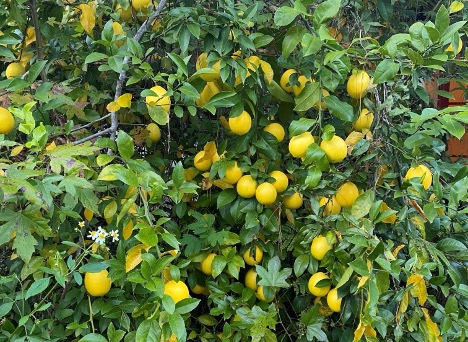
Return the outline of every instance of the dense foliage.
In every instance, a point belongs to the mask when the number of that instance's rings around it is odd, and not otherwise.
[[[2,0],[0,8],[0,55],[2,59],[0,86],[0,241],[0,341],[361,341],[465,341],[468,328],[467,235],[468,168],[461,159],[451,162],[446,154],[448,136],[463,137],[468,119],[467,105],[437,110],[428,84],[443,84],[454,78],[466,95],[468,73],[465,49],[468,9],[459,1],[324,0],[268,1],[206,1],[94,0]],[[453,96],[441,89],[435,96]]]

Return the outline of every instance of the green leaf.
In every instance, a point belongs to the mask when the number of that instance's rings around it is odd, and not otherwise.
[[[11,51],[11,50],[3,46],[0,46],[0,56],[7,57],[7,58],[16,59],[16,57]]]
[[[119,180],[128,185],[138,186],[138,179],[136,174],[132,171],[119,164],[112,164],[105,167],[98,176],[98,180],[108,181],[112,181]]]
[[[184,320],[183,319],[181,315],[177,312],[174,313],[170,315],[169,316],[169,325],[171,329],[171,330],[176,336],[178,341],[185,341],[187,337]]]
[[[177,66],[178,70],[182,72],[184,74],[182,75],[188,76],[188,71],[187,66],[183,59],[179,56],[176,54],[172,53],[168,53],[169,59],[170,57]]]
[[[278,287],[287,288],[290,286],[286,280],[292,273],[292,271],[289,267],[281,270],[281,263],[279,257],[275,256],[269,260],[267,268],[268,270],[263,267],[259,265],[256,265],[256,270],[258,275],[261,279],[258,283],[258,285],[273,287]]]
[[[81,338],[78,342],[107,342],[107,339],[103,336],[100,334],[94,333],[90,333]]]
[[[255,51],[256,49],[256,47],[252,41],[248,36],[244,35],[240,35],[239,37],[238,35],[238,42],[243,51],[247,50],[251,50]]]
[[[306,14],[294,8],[283,6],[278,9],[275,13],[274,17],[274,21],[275,25],[280,26],[286,26],[290,24],[295,20],[298,15],[302,14]]]
[[[303,37],[306,32],[305,28],[301,26],[295,26],[291,28],[290,28],[286,34],[283,40],[282,45],[282,57],[286,59],[296,47],[298,43],[302,40]]]
[[[28,82],[31,84],[34,82],[44,68],[47,63],[47,60],[41,60],[43,61],[38,61],[33,64],[30,68],[27,75],[26,80]]]
[[[320,90],[318,82],[311,82],[306,84],[304,88],[300,93],[295,99],[295,105],[294,110],[300,112],[305,111],[311,108],[319,102],[320,96]]]
[[[124,337],[125,333],[123,330],[115,330],[115,328],[112,322],[111,322],[108,327],[107,331],[107,335],[109,342],[119,342]]]
[[[328,338],[326,334],[323,330],[323,325],[320,321],[310,325],[307,325],[306,329],[306,336],[308,341],[315,341],[315,339],[320,342],[329,342]]]
[[[237,197],[237,193],[235,189],[226,189],[219,193],[219,194],[217,198],[217,207],[218,209],[232,202]]]
[[[448,27],[450,22],[449,13],[447,9],[444,5],[441,5],[436,15],[435,24],[435,28],[440,32],[444,32]]]
[[[453,116],[449,114],[445,114],[445,115],[438,117],[438,119],[445,129],[452,135],[456,137],[460,140],[463,136],[465,133],[465,127],[461,123],[457,121],[456,117]]]
[[[88,262],[79,268],[79,271],[82,273],[88,272],[95,273],[99,272],[107,268],[109,266],[104,262]]]
[[[389,22],[392,20],[393,12],[393,8],[392,1],[390,0],[377,0],[377,8],[381,17],[386,21]]]
[[[188,313],[192,311],[199,305],[200,301],[199,299],[193,298],[187,298],[180,301],[176,304],[176,312],[177,312],[182,315]]]
[[[119,74],[122,72],[123,68],[123,61],[124,57],[120,56],[112,56],[108,58],[108,64],[110,68],[114,71]]]
[[[182,26],[179,32],[179,38],[178,42],[180,47],[180,50],[184,56],[187,50],[190,42],[191,33],[187,26]]]
[[[212,265],[212,276],[215,278],[222,273],[227,264],[227,261],[225,256],[221,255],[216,255],[213,260]]]
[[[148,109],[148,113],[154,122],[155,121],[158,125],[162,126],[165,125],[169,122],[169,112],[165,112],[167,111],[161,106],[147,106]]]
[[[356,200],[351,209],[351,214],[352,214],[354,218],[359,219],[365,216],[369,213],[371,207],[374,202],[374,194],[372,190],[367,190],[365,193],[360,195]]]
[[[134,145],[132,137],[122,130],[121,129],[118,133],[116,141],[119,153],[124,160],[125,161],[127,161],[131,159],[134,153]]]
[[[143,320],[138,326],[136,333],[135,341],[137,342],[160,341],[161,337],[161,329],[158,320],[154,319],[149,319],[147,320]]]
[[[337,285],[336,284],[336,288],[339,288],[345,284],[346,284],[353,274],[353,269],[350,265],[345,271],[341,277]]]
[[[181,162],[179,161],[174,168],[172,174],[172,180],[176,188],[180,188],[185,181],[185,171],[183,166]]]
[[[282,89],[280,85],[278,85],[274,80],[267,84],[267,88],[270,93],[277,99],[283,102],[287,102],[291,103],[294,102],[293,98],[286,92]]]
[[[462,242],[461,242],[452,238],[445,238],[438,242],[437,247],[440,251],[447,252],[457,252],[468,249],[467,248]]]
[[[301,41],[301,45],[303,50],[303,56],[305,57],[311,55],[312,55],[318,52],[322,46],[322,42],[319,37],[313,35],[309,33],[306,33],[302,39]]]
[[[386,60],[381,61],[375,70],[373,82],[375,84],[379,84],[393,79],[398,72],[399,70],[399,64],[396,63],[388,59],[384,59]]]
[[[158,237],[155,231],[152,227],[147,227],[140,229],[138,233],[135,237],[138,240],[144,244],[150,246],[156,246],[158,243]]]
[[[294,264],[294,274],[298,277],[302,275],[308,267],[310,259],[308,253],[300,255],[295,259]]]
[[[314,26],[317,28],[322,24],[326,22],[336,16],[340,9],[341,1],[339,0],[327,0],[318,5],[313,14],[314,22]]]
[[[102,53],[96,52],[91,52],[85,59],[85,64],[87,64],[95,62],[101,60],[107,59],[108,57],[107,55]]]
[[[0,305],[0,318],[1,318],[8,314],[11,310],[13,306],[14,302],[12,301]]]
[[[32,284],[28,289],[27,291],[24,299],[26,300],[34,296],[39,294],[45,290],[49,285],[50,281],[50,277],[46,277],[48,278],[43,278],[36,281],[32,283]]]
[[[303,133],[310,130],[310,129],[313,125],[317,123],[317,119],[311,119],[303,117],[298,120],[293,120],[289,126],[289,136],[292,137]]]
[[[331,114],[340,119],[346,122],[352,122],[354,119],[353,107],[349,104],[340,100],[335,96],[331,95],[324,98],[326,104],[328,109],[331,113]]]
[[[179,243],[174,235],[173,235],[169,233],[162,233],[161,236],[165,242],[169,244],[172,247],[177,250],[179,250]]]
[[[370,276],[370,275],[366,262],[361,258],[363,257],[359,257],[351,262],[349,264],[355,272],[362,276]]]
[[[306,177],[305,182],[304,182],[308,189],[312,189],[318,185],[321,179],[322,175],[322,171],[316,167],[313,168],[309,169],[308,168]]]

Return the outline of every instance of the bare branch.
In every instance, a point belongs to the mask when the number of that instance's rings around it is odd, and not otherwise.
[[[111,126],[104,130],[96,133],[88,137],[75,141],[75,145],[104,135],[110,133],[110,138],[114,140],[116,136],[116,134],[119,124],[117,114],[115,111],[110,113],[111,121]],[[139,41],[143,35],[148,29],[153,21],[161,12],[164,8],[166,4],[166,0],[161,0],[155,9],[151,16],[149,16],[141,26],[133,38],[137,41]],[[122,95],[123,87],[127,72],[126,70],[122,70],[119,75],[116,86],[116,90],[114,100],[115,102]],[[123,66],[129,63],[130,57],[126,55],[123,61]]]
[[[36,38],[37,54],[38,60],[44,60],[43,48],[42,41],[42,36],[40,30],[38,16],[37,11],[36,0],[30,0],[30,3],[31,15],[35,31]],[[42,69],[40,73],[43,82],[47,82],[47,78],[46,73],[44,69]]]

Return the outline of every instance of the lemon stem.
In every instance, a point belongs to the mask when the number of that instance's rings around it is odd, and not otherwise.
[[[93,319],[93,315],[92,306],[90,295],[88,295],[88,299],[90,320],[92,331],[93,334],[95,330]]]

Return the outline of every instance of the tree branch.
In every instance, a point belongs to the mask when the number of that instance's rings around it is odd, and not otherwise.
[[[85,138],[75,141],[75,144],[80,144],[80,143],[111,133],[110,138],[114,140],[116,136],[116,134],[119,124],[117,114],[115,111],[110,113],[111,121],[111,126],[108,128]],[[141,26],[133,38],[138,42],[149,27],[153,21],[162,11],[166,4],[166,0],[161,0],[152,15],[148,17],[145,21]],[[122,70],[119,75],[116,86],[116,90],[114,100],[115,102],[122,95],[123,87],[127,72],[126,70]],[[129,62],[130,58],[129,56],[125,56],[123,60],[123,65],[125,65]]]
[[[43,48],[42,41],[42,36],[40,30],[38,16],[37,11],[36,0],[30,0],[30,3],[31,15],[35,31],[36,38],[37,54],[38,60],[44,60]],[[43,82],[47,82],[47,77],[46,73],[44,69],[42,69],[40,73],[41,78]]]

